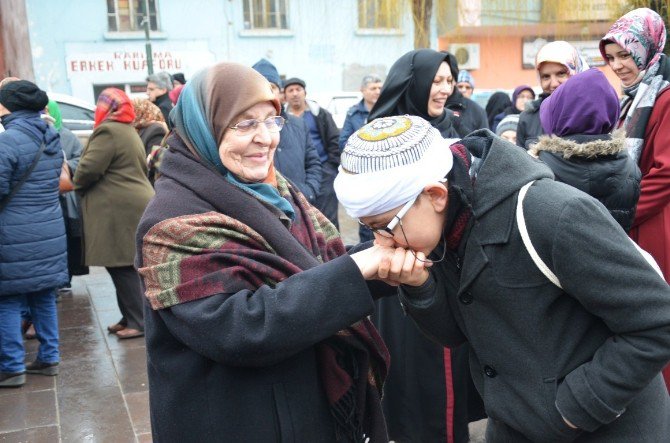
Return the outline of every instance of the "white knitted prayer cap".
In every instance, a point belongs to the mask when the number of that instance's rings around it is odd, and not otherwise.
[[[452,167],[453,158],[449,145],[457,140],[444,140],[440,133],[425,120],[416,116],[407,115],[380,118],[362,127],[349,138],[341,156],[341,166],[334,185],[338,199],[351,217],[357,218],[380,214],[402,205],[419,194],[427,184],[444,179]]]

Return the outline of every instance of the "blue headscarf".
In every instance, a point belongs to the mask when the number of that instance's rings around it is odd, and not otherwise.
[[[290,203],[280,195],[276,187],[267,183],[244,183],[224,166],[219,155],[219,147],[227,130],[235,117],[256,104],[269,101],[279,114],[280,106],[273,93],[267,80],[253,69],[236,63],[219,63],[199,72],[186,84],[179,97],[177,104],[170,114],[170,118],[174,120],[175,130],[184,141],[200,155],[201,159],[216,169],[230,182],[247,192],[279,209],[293,220],[296,214]]]

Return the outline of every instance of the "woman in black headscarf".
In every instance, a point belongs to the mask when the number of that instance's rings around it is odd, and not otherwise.
[[[385,341],[391,355],[392,362],[385,387],[382,403],[390,440],[412,443],[433,442],[466,443],[469,439],[468,422],[484,417],[483,404],[472,382],[468,362],[467,344],[453,349],[447,349],[424,336],[413,321],[405,315],[398,300],[390,297],[376,303],[375,313],[371,317]],[[371,111],[368,122],[380,117],[409,114],[427,119],[446,138],[458,138],[458,119],[444,105],[453,89],[454,79],[451,72],[457,72],[456,62],[452,54],[427,49],[408,52],[394,63],[384,84],[379,99]]]
[[[485,108],[487,115],[489,123],[489,128],[493,131],[498,124],[494,122],[495,118],[507,108],[512,106],[512,102],[508,94],[502,91],[498,91],[493,94],[489,99]]]
[[[368,122],[380,117],[409,114],[422,117],[430,122],[432,126],[439,130],[444,138],[459,138],[454,125],[454,118],[453,113],[445,108],[446,101],[453,89],[454,80],[451,67],[457,65],[453,55],[445,52],[440,52],[430,49],[421,49],[411,51],[403,55],[393,64],[385,81],[379,98],[369,114]]]

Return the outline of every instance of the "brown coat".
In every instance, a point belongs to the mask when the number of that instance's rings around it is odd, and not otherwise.
[[[75,189],[81,196],[84,238],[84,256],[86,265],[114,267],[132,265],[134,261],[135,247],[135,234],[137,226],[147,204],[154,194],[153,188],[148,180],[144,146],[136,131],[131,125],[117,122],[104,122],[95,129],[82,155],[74,177]]]

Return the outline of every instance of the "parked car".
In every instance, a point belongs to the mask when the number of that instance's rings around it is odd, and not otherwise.
[[[343,126],[347,112],[351,106],[355,105],[362,98],[362,94],[358,91],[349,92],[343,91],[339,91],[337,92],[327,92],[310,94],[308,98],[316,101],[319,105],[327,110],[331,113],[336,124],[340,130]]]
[[[49,98],[57,102],[60,108],[62,117],[63,125],[74,133],[85,146],[93,130],[94,122],[95,106],[83,100],[64,94],[49,92]]]

